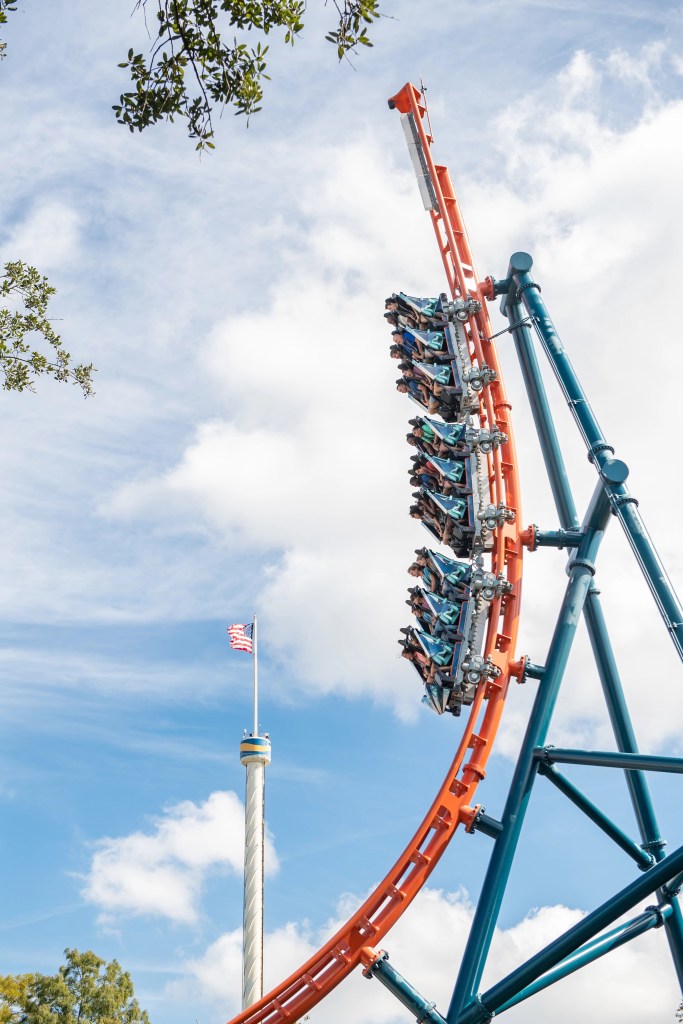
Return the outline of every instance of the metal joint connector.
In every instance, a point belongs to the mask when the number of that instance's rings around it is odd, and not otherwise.
[[[641,844],[642,849],[646,851],[646,852],[655,851],[663,848],[667,845],[666,840],[660,838],[646,843]]]
[[[497,372],[484,363],[480,368],[474,367],[463,372],[462,376],[463,380],[471,387],[473,391],[478,392],[497,379]]]
[[[584,568],[588,570],[591,576],[595,576],[595,566],[590,562],[584,560],[574,559],[567,564],[567,576],[576,568]]]
[[[523,292],[529,289],[535,289],[540,293],[542,290],[540,284],[533,282],[528,282],[518,287],[516,294],[516,301],[518,302],[522,299]]]
[[[683,886],[683,874],[680,874],[670,882],[662,886],[661,889],[662,894],[668,899],[673,899],[679,895]]]
[[[472,575],[470,581],[470,587],[473,593],[478,593],[486,601],[492,601],[496,596],[500,596],[512,590],[512,585],[501,572],[497,577],[493,573],[485,571],[482,569],[476,569]]]
[[[502,822],[485,814],[485,807],[481,804],[477,809],[470,826],[467,831],[472,833],[479,831],[491,838],[496,839],[503,832],[503,826]]]
[[[534,663],[526,656],[525,656],[521,682],[525,682],[529,679],[541,680],[545,673],[545,666]]]
[[[389,953],[383,950],[378,952],[375,960],[362,972],[364,977],[370,980],[373,978],[374,974],[379,968],[380,963],[389,959]]]
[[[481,311],[482,305],[477,299],[470,297],[466,300],[459,299],[447,302],[442,304],[443,311],[448,319],[456,320],[461,323],[465,323],[475,314]]]
[[[486,454],[508,442],[509,436],[496,427],[492,430],[484,429],[468,429],[466,432],[466,442],[472,449],[477,449]]]
[[[472,1003],[469,1004],[468,1008],[476,1005],[478,1012],[477,1020],[478,1024],[488,1024],[488,1022],[492,1021],[495,1015],[484,1003],[479,995],[476,995]]]
[[[592,447],[587,454],[588,462],[595,463],[597,454],[603,451],[608,451],[613,455],[616,453],[613,447],[606,443],[602,443]]]
[[[503,525],[507,522],[513,522],[515,519],[515,511],[502,504],[498,506],[490,504],[483,509],[477,512],[477,517],[488,530],[493,530]]]
[[[663,926],[665,922],[665,916],[662,911],[662,908],[656,905],[650,905],[645,908],[645,911],[649,913],[656,918],[655,928],[659,928]]]
[[[480,655],[469,655],[462,665],[463,674],[465,682],[475,685],[487,680],[494,679],[501,675],[501,670],[489,659],[485,659]]]
[[[639,502],[635,497],[628,495],[614,495],[612,498],[612,502],[616,510],[623,505],[628,504],[633,504],[638,508]]]

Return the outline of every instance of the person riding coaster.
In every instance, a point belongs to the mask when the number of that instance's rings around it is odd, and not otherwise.
[[[450,362],[455,358],[448,348],[448,339],[443,330],[420,330],[414,327],[405,326],[401,332],[404,346],[417,351],[421,353],[420,358],[431,363]]]
[[[408,569],[409,574],[420,579],[424,588],[431,593],[435,593],[449,601],[466,601],[470,596],[471,591],[469,585],[472,573],[472,566],[465,562],[457,561],[439,552],[434,551],[426,547],[415,550],[416,559]]]
[[[394,294],[385,300],[385,309],[390,312],[406,316],[411,316],[427,322],[436,320],[441,321],[445,320],[443,309],[443,297],[431,298],[414,297],[402,292]]]
[[[480,521],[475,518],[472,495],[459,496],[445,495],[437,491],[429,491],[423,488],[413,494],[417,503],[411,507],[410,514],[413,518],[421,519],[426,528],[443,543],[450,547],[458,557],[466,557],[472,555],[477,545],[481,546],[480,541],[482,531]]]
[[[439,491],[447,496],[455,493],[472,494],[472,469],[469,460],[440,459],[436,456],[428,456],[421,454],[411,456],[412,465],[408,470],[413,487],[422,486],[431,491]]]
[[[427,632],[438,639],[453,643],[458,640],[463,639],[468,625],[467,601],[452,602],[419,587],[413,587],[408,590],[410,596],[406,602],[417,619],[422,631]]]
[[[411,434],[421,443],[428,442],[432,450],[427,452],[443,458],[462,457],[471,452],[467,439],[467,432],[472,426],[470,417],[459,423],[446,423],[428,416],[417,416],[410,420]]]
[[[438,713],[449,710],[457,716],[460,712],[459,707],[464,702],[470,703],[473,696],[474,688],[467,688],[464,684],[461,668],[466,656],[467,646],[464,641],[449,643],[435,638],[409,625],[401,630],[405,637],[397,642],[403,647],[402,656],[412,663],[425,686],[438,686],[443,692],[444,701],[439,702],[444,706]],[[435,710],[430,701],[426,703]]]
[[[453,662],[455,646],[459,646],[436,638],[412,626],[401,628],[404,638],[397,642],[403,647],[402,656],[409,659],[425,682],[442,682],[438,673],[443,672],[445,676],[449,675]]]

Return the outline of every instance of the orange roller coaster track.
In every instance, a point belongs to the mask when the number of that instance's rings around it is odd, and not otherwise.
[[[435,164],[431,155],[431,134],[425,130],[426,107],[417,88],[408,83],[388,104],[403,114],[410,114],[418,133],[436,208],[429,210],[453,300],[475,298],[481,307],[465,325],[472,360],[495,371],[495,379],[481,392],[479,415],[482,427],[497,428],[509,438],[503,448],[495,448],[487,456],[491,500],[497,506],[510,510],[512,517],[493,532],[492,571],[505,577],[511,588],[491,602],[484,654],[501,673],[481,685],[476,693],[452,764],[421,825],[384,879],[357,911],[307,962],[269,993],[234,1018],[230,1024],[272,1024],[295,1021],[311,1009],[363,961],[362,949],[381,940],[409,906],[433,871],[460,823],[471,829],[475,818],[474,796],[485,770],[499,725],[511,678],[522,674],[522,663],[515,660],[522,580],[522,552],[520,495],[510,411],[484,299],[489,292],[489,282],[478,282],[467,234],[447,167]]]

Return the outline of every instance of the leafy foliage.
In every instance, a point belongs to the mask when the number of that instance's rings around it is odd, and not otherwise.
[[[260,110],[263,97],[263,81],[268,80],[266,58],[268,46],[259,41],[251,47],[234,35],[234,30],[259,32],[267,37],[273,29],[284,29],[284,43],[292,45],[304,26],[305,0],[156,0],[157,36],[147,58],[131,49],[120,67],[129,70],[134,90],[123,93],[114,108],[118,122],[139,131],[161,120],[173,121],[176,116],[187,119],[189,137],[197,140],[197,149],[214,148],[213,109],[233,106],[235,113],[249,116]],[[378,0],[332,0],[340,18],[337,27],[325,37],[336,46],[339,60],[359,45],[371,46],[366,27],[380,16]],[[147,12],[148,0],[137,0],[136,8]],[[195,84],[188,85],[188,76]]]
[[[370,0],[349,3],[345,2],[342,7],[334,0],[335,6],[339,15],[339,23],[337,29],[325,35],[326,40],[336,45],[338,58],[340,61],[351,51],[355,51],[358,45],[369,47],[373,45],[367,34],[367,26],[379,17],[379,4]]]
[[[107,963],[90,951],[82,953],[74,949],[65,949],[66,964],[60,967],[56,975],[27,974],[15,976],[0,976],[0,1024],[96,1024],[149,1024],[148,1012],[140,1010],[129,974],[123,971],[116,960]]]
[[[0,25],[7,23],[7,11],[16,11],[16,6],[14,0],[0,0]],[[5,57],[6,43],[0,40],[0,60]]]
[[[71,356],[64,348],[47,315],[49,299],[56,291],[36,269],[19,261],[4,264],[4,273],[0,275],[0,301],[10,300],[14,308],[0,308],[0,370],[4,376],[3,389],[16,391],[33,390],[34,381],[39,375],[48,374],[60,381],[71,381],[80,386],[85,396],[92,393],[92,364],[71,366]],[[38,338],[50,345],[49,357],[32,345]]]

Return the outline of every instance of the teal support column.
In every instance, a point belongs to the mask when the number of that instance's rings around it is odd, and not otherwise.
[[[526,253],[516,253],[511,256],[506,281],[496,282],[496,294],[502,295],[501,312],[508,318],[546,467],[550,467],[549,478],[561,526],[567,530],[575,530],[577,523],[575,507],[529,326],[534,325],[589,449],[589,457],[601,467],[613,451],[605,441],[540,297],[540,288],[529,276],[534,260]],[[591,644],[617,745],[621,752],[638,753],[638,748],[597,588],[592,583],[583,609]],[[658,861],[664,856],[664,841],[661,836],[646,779],[640,771],[625,771],[625,777],[644,848]],[[679,980],[683,987],[683,918],[678,900],[673,900],[671,913],[666,920],[666,932]],[[554,339],[553,346],[562,350],[563,365],[569,365],[574,386],[570,395],[549,352],[549,342]],[[637,509],[622,482],[616,513],[624,526],[624,511]],[[655,558],[675,600],[664,620],[681,623],[680,606],[656,553]],[[544,337],[537,321],[537,315],[543,314],[551,337]],[[660,892],[658,899],[661,906],[666,897]],[[528,316],[522,310],[522,300]]]
[[[545,777],[601,829],[614,842],[635,861],[642,870],[649,868],[653,862],[652,856],[646,852],[631,839],[569,780],[554,769],[553,765],[540,761],[538,772]]]
[[[525,253],[515,253],[511,258],[508,279],[514,289],[515,299],[522,302],[537,332],[575,420],[587,446],[589,457],[601,474],[613,451],[606,441],[541,296],[540,287],[531,277],[532,257]],[[683,660],[683,609],[638,510],[638,503],[630,494],[625,484],[607,487],[615,514],[619,519],[679,655]]]
[[[501,1013],[608,953],[650,930],[661,927],[673,911],[670,906],[660,907],[649,907],[640,915],[579,948],[576,952],[562,962],[558,966],[527,986],[500,1006],[496,1012]]]
[[[444,1019],[436,1009],[435,1004],[424,999],[420,994],[389,962],[388,952],[380,951],[372,962],[363,973],[365,977],[369,979],[376,978],[404,1005],[415,1018],[418,1024],[445,1024]]]
[[[502,829],[496,840],[475,913],[470,934],[447,1016],[448,1024],[458,1024],[465,1007],[475,999],[490,946],[537,770],[535,752],[546,736],[567,662],[594,572],[594,561],[610,516],[610,506],[600,483],[595,492],[583,525],[583,540],[568,568],[569,581],[525,735],[502,818]]]
[[[651,867],[638,878],[620,891],[509,975],[481,995],[480,999],[472,1003],[458,1020],[458,1024],[483,1024],[505,1004],[546,972],[560,963],[624,914],[633,909],[639,902],[664,885],[683,867],[683,846],[665,860]]]

